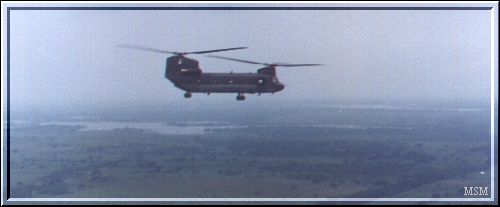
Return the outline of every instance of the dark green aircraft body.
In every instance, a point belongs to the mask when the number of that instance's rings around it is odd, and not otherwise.
[[[257,73],[203,73],[199,66],[198,61],[179,55],[167,58],[166,69],[165,76],[177,87],[189,93],[236,93],[241,94],[248,93],[252,94],[257,93],[272,93],[280,91],[284,89],[284,85],[277,80],[275,69],[273,66],[269,66],[259,69]]]

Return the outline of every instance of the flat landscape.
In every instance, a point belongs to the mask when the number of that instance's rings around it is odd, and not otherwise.
[[[88,197],[113,198],[122,197],[145,198],[370,198],[464,198],[464,186],[482,186],[491,188],[490,143],[490,111],[488,106],[479,106],[347,104],[297,104],[281,107],[277,105],[261,108],[246,106],[214,107],[208,108],[198,107],[127,109],[56,112],[13,112],[10,126],[11,178],[11,193],[13,198],[84,198]]]

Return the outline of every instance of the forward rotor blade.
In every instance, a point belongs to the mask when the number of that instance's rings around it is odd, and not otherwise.
[[[235,48],[218,49],[214,50],[199,51],[191,52],[186,52],[189,54],[202,54],[209,53],[218,52],[232,50],[245,49],[248,47],[237,47]]]
[[[264,63],[254,62],[252,61],[244,60],[233,58],[224,57],[220,56],[210,55],[206,55],[209,57],[217,58],[222,59],[234,61],[238,62],[242,62],[252,64],[269,65],[271,64]]]
[[[140,50],[154,52],[160,53],[175,54],[180,54],[182,53],[169,51],[163,50],[162,50],[146,47],[134,45],[117,45],[120,47],[124,48]]]

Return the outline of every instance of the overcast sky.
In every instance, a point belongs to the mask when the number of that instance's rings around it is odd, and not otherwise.
[[[325,67],[283,68],[278,69],[278,79],[286,85],[285,90],[273,95],[248,95],[246,101],[261,103],[271,100],[278,101],[290,101],[311,98],[322,98],[333,101],[344,99],[370,100],[374,99],[459,101],[464,100],[490,100],[490,10],[469,11],[290,11],[64,11],[13,11],[11,13],[11,75],[11,103],[14,110],[17,105],[36,105],[67,106],[78,104],[96,104],[110,106],[117,104],[167,104],[171,102],[184,102],[183,92],[163,77],[166,55],[126,49],[115,47],[120,44],[133,44],[173,51],[191,51],[246,46],[250,49],[217,53],[217,55],[266,62],[309,63],[325,63]],[[190,55],[198,60],[203,72],[255,72],[258,66],[209,58],[202,55]],[[203,102],[212,103],[235,102],[235,94],[193,94],[192,102]]]

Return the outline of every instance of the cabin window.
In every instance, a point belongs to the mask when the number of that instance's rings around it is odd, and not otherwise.
[[[229,80],[228,82],[229,84],[233,84],[233,80]]]

